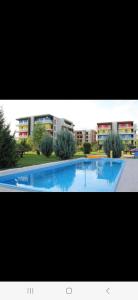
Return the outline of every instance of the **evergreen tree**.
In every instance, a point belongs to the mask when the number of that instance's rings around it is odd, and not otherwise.
[[[46,156],[46,157],[50,157],[52,155],[53,149],[53,138],[50,134],[46,134],[43,138],[41,142],[41,146],[40,147],[42,154]]]
[[[16,142],[14,138],[14,135],[11,135],[9,125],[6,125],[5,123],[3,111],[4,110],[0,109],[0,168],[3,168],[15,166],[17,160],[16,149]]]
[[[4,115],[2,109],[0,107],[0,131],[4,126]]]
[[[90,154],[91,150],[91,144],[87,142],[86,141],[83,145],[83,148],[84,154]]]
[[[113,158],[120,158],[121,156],[121,151],[124,150],[124,146],[121,139],[120,140],[120,136],[117,134],[110,134],[106,140],[105,139],[104,146],[104,150],[108,157],[110,157],[110,151],[113,151]]]
[[[68,131],[64,130],[60,130],[62,131],[57,135],[57,139],[55,140],[54,149],[56,156],[63,160],[65,159],[69,159],[74,156],[76,149],[75,138],[74,140],[73,134]]]

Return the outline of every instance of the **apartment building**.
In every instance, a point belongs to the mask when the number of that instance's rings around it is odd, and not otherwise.
[[[58,118],[52,115],[46,114],[42,115],[36,116],[25,117],[17,119],[18,122],[17,127],[18,128],[17,130],[18,138],[27,138],[27,137],[32,135],[35,124],[39,123],[44,125],[47,131],[48,132],[54,137],[52,138],[56,138],[57,134],[61,129],[65,129],[68,130],[73,133],[74,131],[74,126],[73,122],[70,121],[63,118]]]
[[[98,123],[97,126],[97,138],[98,142],[102,149],[105,139],[108,137],[109,134],[114,133],[119,134],[124,144],[131,144],[135,146],[136,144],[136,126],[133,121],[122,121],[120,122],[116,122]]]
[[[75,131],[75,139],[78,145],[82,145],[86,142],[88,142],[92,144],[92,143],[96,143],[96,131],[94,130],[79,130]]]

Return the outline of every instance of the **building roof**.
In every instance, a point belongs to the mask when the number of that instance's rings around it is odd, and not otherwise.
[[[83,130],[75,130],[76,134],[78,132],[96,132],[94,133],[98,132],[94,129],[87,129],[89,130],[85,129],[81,129]]]
[[[123,124],[128,123],[134,123],[134,121],[119,121],[117,122],[101,122],[96,124],[99,125],[106,124],[119,123],[125,123]]]
[[[65,121],[70,123],[74,126],[75,126],[72,121],[69,120],[64,118],[60,118],[63,119]]]
[[[53,117],[53,115],[47,114],[43,114],[39,115],[35,115],[24,117],[22,117],[15,120],[19,121],[18,120],[28,119],[34,117],[43,117],[48,116]]]
[[[125,123],[123,124],[128,123],[134,123],[134,121],[121,121],[116,123]]]
[[[61,119],[72,124],[74,126],[75,126],[72,121],[69,120],[64,118],[59,118],[53,115],[49,114],[42,114],[40,115],[36,115],[28,116],[15,119],[18,120],[16,121],[27,119],[34,117],[34,118],[41,117],[47,117],[45,116],[49,117],[53,117],[51,118],[56,117],[57,119]]]

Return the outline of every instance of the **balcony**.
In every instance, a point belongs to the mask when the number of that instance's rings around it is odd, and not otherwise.
[[[63,126],[67,128],[73,129],[73,125],[72,124],[68,124],[64,122]]]
[[[124,134],[122,137],[122,133],[120,136],[121,140],[126,141],[132,140],[130,141],[135,140],[135,138],[132,134],[125,136]]]
[[[28,134],[19,134],[19,138],[27,138],[28,136]]]
[[[25,129],[19,129],[18,133],[19,132],[28,132],[28,127],[27,129],[23,128]]]
[[[118,125],[118,129],[134,129],[134,125],[124,124],[125,125],[121,124],[123,125]]]
[[[18,129],[28,129],[29,125],[28,127],[28,124],[17,124],[16,127],[17,125]]]
[[[121,131],[123,130],[119,130],[118,133],[118,134],[123,135],[129,135],[127,134],[133,135],[135,133],[130,131],[132,130],[125,131],[127,130]]]
[[[72,127],[71,126],[67,126],[64,124],[60,127],[64,130],[68,130],[72,132],[74,132]]]
[[[130,139],[120,139],[123,141],[129,141],[127,142],[131,141],[134,141],[136,139],[132,138],[128,138]]]
[[[105,139],[109,136],[107,135],[102,136],[104,135],[100,136],[98,136],[98,141],[103,140],[107,140]]]
[[[29,123],[28,119],[27,121],[19,121],[19,124],[18,122],[17,126],[28,125]]]
[[[98,130],[98,135],[108,135],[112,133],[112,131],[110,130],[106,131],[107,132],[103,131],[105,132],[99,131]]]
[[[97,128],[99,129],[97,130],[112,130],[112,126],[106,125],[101,125],[100,127],[100,124]]]
[[[44,124],[53,124],[53,121],[50,119],[37,119],[36,121],[35,119],[35,124],[39,123]]]

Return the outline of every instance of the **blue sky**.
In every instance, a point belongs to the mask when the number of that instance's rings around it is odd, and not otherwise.
[[[96,129],[97,122],[117,121],[126,120],[133,120],[138,124],[138,100],[0,100],[0,106],[2,106],[4,110],[6,121],[10,124],[12,132],[16,129],[16,118],[26,116],[33,115],[37,115],[41,114],[46,113],[52,114],[58,117],[63,117],[73,121],[75,125],[75,129]]]

